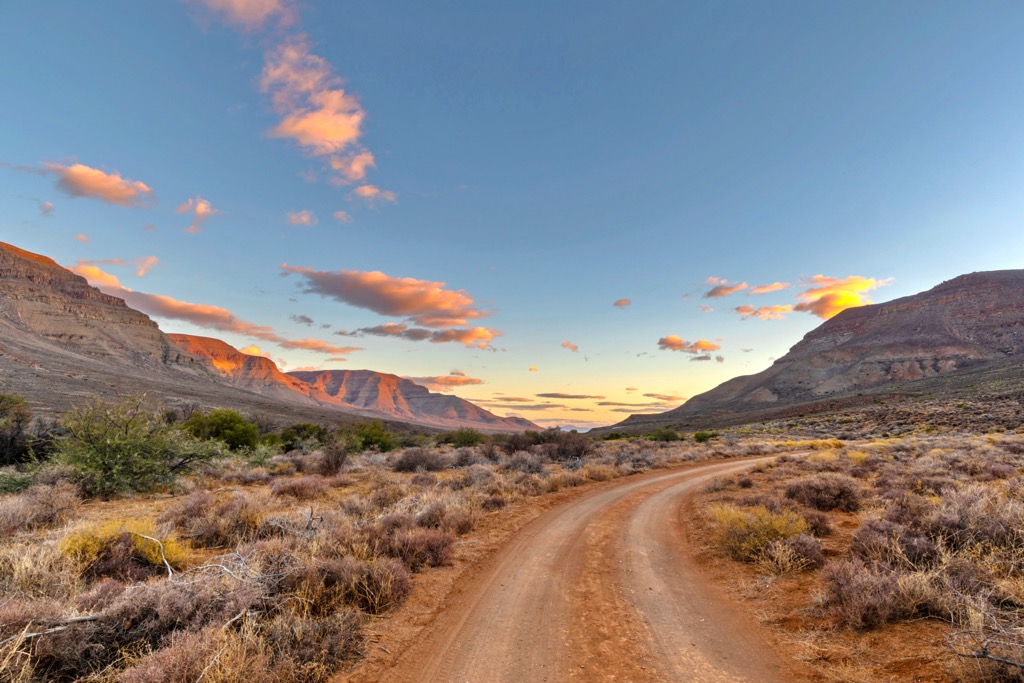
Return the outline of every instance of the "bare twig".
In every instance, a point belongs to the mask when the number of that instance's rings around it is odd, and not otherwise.
[[[169,578],[173,578],[174,572],[166,557],[164,546],[160,540],[137,532],[130,532],[135,535],[153,542],[157,544],[163,563],[167,570]]]
[[[58,622],[60,625],[42,631],[31,633],[20,633],[0,641],[0,646],[16,640],[27,640],[45,635],[64,631],[72,625],[78,623],[95,621],[101,618],[97,615],[87,615],[89,616],[74,617],[62,620]]]

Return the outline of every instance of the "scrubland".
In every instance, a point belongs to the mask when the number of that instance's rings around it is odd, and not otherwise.
[[[241,421],[218,413],[193,422],[205,428],[181,431],[142,403],[94,406],[55,428],[53,452],[43,461],[0,470],[0,544],[0,676],[9,681],[247,681],[323,681],[359,662],[372,644],[372,634],[403,604],[421,574],[445,565],[470,545],[480,521],[500,519],[543,495],[679,463],[792,449],[787,443],[639,439],[597,442],[575,433],[548,432],[488,437],[468,431],[421,437],[407,447],[375,425],[342,433],[307,425],[281,430],[278,436],[238,445]],[[125,435],[142,424],[137,436],[147,443],[156,438],[162,446],[148,451]],[[96,447],[86,448],[75,434],[84,434]],[[212,421],[231,428],[204,430]]]
[[[1024,437],[1010,434],[915,436],[842,445],[805,456],[782,456],[747,473],[711,481],[694,505],[694,521],[704,542],[704,561],[768,624],[781,631],[797,657],[818,668],[824,679],[840,681],[1024,681]]]

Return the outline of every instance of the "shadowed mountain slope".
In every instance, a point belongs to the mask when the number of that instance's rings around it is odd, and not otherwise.
[[[860,402],[864,396],[880,393],[917,392],[928,385],[958,395],[974,386],[970,378],[989,376],[977,370],[998,368],[1001,376],[1020,373],[1024,359],[1024,269],[967,274],[950,280],[922,293],[884,303],[847,309],[809,333],[784,356],[762,373],[734,378],[670,411],[656,415],[635,415],[605,430],[644,431],[658,426],[701,427],[756,421],[806,408],[805,412]],[[958,375],[962,381],[935,383],[929,379]]]

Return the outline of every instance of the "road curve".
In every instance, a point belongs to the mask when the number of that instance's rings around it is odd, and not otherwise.
[[[398,682],[504,683],[582,681],[788,681],[802,677],[775,654],[752,619],[733,610],[720,599],[686,553],[679,523],[680,507],[685,497],[711,478],[749,468],[764,459],[716,463],[627,479],[591,492],[543,513],[512,537],[424,630],[386,673],[386,680]]]

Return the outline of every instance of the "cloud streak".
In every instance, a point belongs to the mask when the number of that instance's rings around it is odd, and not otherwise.
[[[209,201],[198,195],[194,198],[190,198],[184,203],[176,207],[176,212],[184,214],[191,213],[194,217],[193,221],[184,231],[190,234],[198,234],[201,230],[202,224],[211,216],[221,213],[219,209],[214,209]]]
[[[665,350],[695,354],[703,352],[712,351],[720,349],[720,345],[705,339],[700,339],[694,342],[689,342],[676,335],[668,335],[658,340],[658,345],[660,349]]]
[[[746,282],[731,284],[728,280],[711,276],[707,278],[706,283],[714,286],[704,294],[702,298],[719,298],[727,296],[747,288],[748,284]]]
[[[291,225],[304,226],[313,226],[317,224],[318,220],[316,216],[312,211],[305,210],[287,214],[288,221]]]
[[[578,400],[585,399],[596,399],[598,400],[607,398],[605,396],[591,395],[572,394],[553,392],[546,393],[539,393],[534,395],[541,398],[550,398],[567,400],[568,399]]]
[[[794,309],[793,305],[788,304],[784,305],[777,305],[757,307],[749,305],[743,305],[739,306],[734,309],[742,318],[746,319],[752,317],[758,318],[764,320],[776,320],[783,319],[786,314],[792,312]]]

